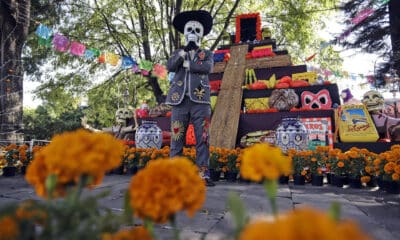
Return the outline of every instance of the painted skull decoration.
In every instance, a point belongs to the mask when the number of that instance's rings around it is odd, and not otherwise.
[[[302,108],[309,109],[330,109],[332,106],[332,102],[329,91],[326,89],[324,89],[315,94],[311,92],[307,91],[302,92],[301,96],[301,100]]]
[[[280,111],[288,111],[292,108],[298,105],[299,99],[297,95],[293,89],[276,89],[274,90],[273,90],[269,99],[269,105],[271,108],[275,108],[279,110]]]
[[[118,108],[115,114],[116,122],[117,124],[125,126],[126,125],[128,120],[132,118],[133,118],[133,114],[134,114],[132,110],[125,108]]]
[[[364,93],[363,97],[362,102],[366,107],[369,112],[380,112],[384,107],[384,100],[383,96],[377,91],[375,90],[371,90]]]
[[[187,44],[188,46],[189,42],[192,42],[196,44],[196,46],[200,46],[200,41],[204,34],[204,30],[203,26],[200,22],[192,20],[187,22],[184,27],[184,33],[186,46]]]
[[[303,150],[308,147],[308,132],[305,126],[302,122],[295,118],[284,118],[281,123],[276,129],[276,144],[281,148],[284,153],[289,149]]]

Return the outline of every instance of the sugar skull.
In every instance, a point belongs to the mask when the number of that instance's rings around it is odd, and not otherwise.
[[[292,148],[298,150],[302,150],[307,149],[308,145],[308,132],[305,126],[302,122],[295,118],[286,118],[282,119],[282,123],[276,128],[276,144],[281,148],[283,152],[286,152],[287,150]]]
[[[371,90],[364,93],[363,97],[362,102],[366,107],[368,111],[373,113],[382,111],[384,107],[384,100],[383,96],[377,91],[375,90]]]
[[[301,100],[302,108],[309,109],[330,109],[332,106],[332,102],[329,91],[326,89],[324,89],[315,94],[311,92],[307,91],[302,92],[301,96]]]
[[[134,114],[132,110],[125,108],[118,108],[115,114],[116,123],[120,125],[126,126],[128,120],[132,118],[133,118],[133,114]]]
[[[299,99],[297,95],[293,89],[275,89],[271,94],[270,98],[269,99],[269,104],[271,108],[275,108],[279,110],[280,111],[287,111],[294,107],[298,104]]]

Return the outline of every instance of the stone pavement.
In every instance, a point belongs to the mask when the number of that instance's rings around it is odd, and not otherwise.
[[[394,195],[388,194],[376,188],[353,189],[349,188],[339,188],[328,185],[318,187],[307,184],[303,186],[299,186],[289,183],[289,185],[280,185],[277,200],[279,211],[282,212],[306,205],[325,210],[329,209],[331,203],[335,201],[341,203],[342,217],[356,220],[361,226],[366,231],[377,240],[395,240],[400,239],[400,194]],[[202,209],[192,218],[188,218],[184,212],[177,215],[177,224],[181,231],[181,239],[222,239],[227,233],[231,233],[233,228],[232,219],[226,207],[228,192],[237,192],[245,204],[247,211],[251,218],[263,215],[271,210],[262,185],[254,183],[231,183],[219,180],[216,187],[208,187],[206,201]],[[107,175],[104,179],[103,184],[91,192],[97,193],[110,188],[112,194],[101,200],[101,204],[108,207],[117,212],[122,211],[123,198],[131,177],[126,175]],[[21,175],[7,178],[0,176],[0,204],[28,199],[37,199],[33,189],[25,181]],[[172,239],[172,231],[170,225],[156,225],[156,232],[160,239]]]

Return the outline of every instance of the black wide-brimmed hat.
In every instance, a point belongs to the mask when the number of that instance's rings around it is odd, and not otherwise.
[[[189,21],[197,21],[201,23],[203,25],[204,29],[204,36],[208,34],[211,30],[213,24],[213,20],[210,13],[208,11],[200,10],[194,10],[192,11],[188,11],[182,12],[175,16],[173,20],[173,25],[179,32],[184,33],[184,28],[185,24]]]

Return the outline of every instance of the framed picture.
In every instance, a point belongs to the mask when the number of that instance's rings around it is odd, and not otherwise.
[[[317,146],[330,146],[330,148],[333,148],[333,136],[331,118],[327,117],[317,117],[315,118],[300,118],[300,120],[305,126],[308,132],[308,149],[313,150],[315,150]]]
[[[258,40],[259,42],[262,38],[261,19],[261,18],[259,13],[252,13],[248,14],[242,14],[237,16],[236,19],[236,28],[235,43],[237,43]]]

